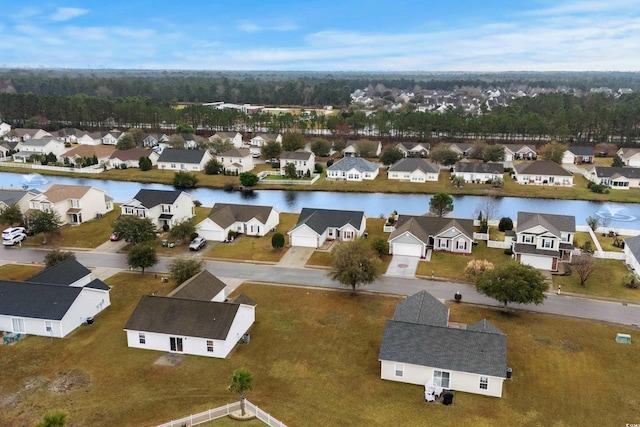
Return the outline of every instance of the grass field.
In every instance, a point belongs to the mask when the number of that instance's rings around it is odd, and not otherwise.
[[[640,419],[640,407],[636,393],[640,372],[636,369],[637,349],[632,345],[615,344],[616,332],[630,333],[635,344],[640,338],[636,330],[525,312],[506,315],[501,312],[460,304],[451,305],[451,320],[469,324],[486,317],[508,335],[508,366],[514,369],[513,379],[505,382],[502,400],[458,392],[454,405],[447,407],[423,402],[423,387],[380,380],[378,354],[385,320],[392,316],[399,298],[362,294],[354,298],[343,292],[248,284],[239,289],[257,302],[256,321],[251,330],[251,344],[239,346],[224,360],[187,356],[179,366],[171,367],[153,365],[162,353],[128,348],[122,328],[142,294],[167,294],[171,285],[141,274],[122,273],[106,281],[112,286],[112,305],[97,317],[93,326],[83,326],[63,340],[30,336],[11,346],[1,347],[3,373],[0,377],[0,425],[15,426],[30,425],[51,409],[62,409],[69,412],[68,426],[129,426],[154,425],[234,401],[236,397],[225,389],[235,368],[246,367],[254,374],[254,385],[247,398],[289,426],[409,426],[442,425],[449,426],[620,425]],[[70,380],[67,393],[54,392],[51,387],[61,378]]]
[[[640,301],[640,289],[631,289],[623,286],[623,278],[629,271],[625,264],[620,260],[594,259],[598,263],[598,267],[594,273],[587,281],[584,286],[580,286],[579,278],[574,270],[570,276],[553,276],[553,280],[554,290],[561,284],[562,291],[583,294],[589,296],[597,296],[622,299],[634,301]]]

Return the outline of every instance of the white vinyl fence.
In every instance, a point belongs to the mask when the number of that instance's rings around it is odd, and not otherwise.
[[[57,166],[53,166],[37,164],[29,163],[24,163],[2,162],[1,166],[30,169],[46,170],[66,172],[74,172],[81,173],[96,174],[100,173],[104,171],[104,167],[99,165],[94,165],[82,168],[65,167]]]
[[[212,409],[196,414],[191,415],[156,426],[159,427],[181,427],[185,426],[189,427],[198,425],[213,420],[227,416],[232,413],[240,410],[240,401]],[[261,409],[249,401],[245,399],[245,410],[256,415],[256,418],[263,422],[271,427],[286,427],[286,425]]]

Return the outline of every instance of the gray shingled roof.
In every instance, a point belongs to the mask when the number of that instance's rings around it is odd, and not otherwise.
[[[55,285],[67,286],[88,275],[91,273],[86,267],[81,264],[74,258],[70,258],[53,266],[25,280],[25,282],[46,284]]]
[[[615,178],[619,176],[624,177],[628,179],[640,179],[640,168],[616,167],[611,167],[595,166],[595,170],[597,178]]]
[[[54,284],[48,284],[24,282],[20,282],[0,281],[0,314],[8,316],[54,320],[61,320],[82,291],[82,287],[61,286]]]
[[[0,201],[5,203],[8,206],[18,203],[28,192],[23,190],[4,189],[0,189]]]
[[[355,169],[361,172],[374,172],[379,169],[379,165],[375,163],[360,157],[344,157],[326,169],[332,171],[342,171],[346,172],[352,169]]]
[[[149,157],[154,151],[150,150],[140,147],[130,149],[126,150],[116,150],[110,155],[109,159],[118,159],[122,161],[134,161],[138,160],[142,157]]]
[[[594,150],[592,146],[569,146],[567,150],[577,156],[593,156],[594,154]]]
[[[506,378],[506,336],[503,334],[451,328],[388,320],[385,325],[385,329],[379,354],[379,360],[393,361],[437,368],[445,370],[451,370]]]
[[[575,222],[575,216],[542,213],[522,212],[518,212],[517,221],[517,231],[519,232],[538,226],[538,225],[543,227],[559,237],[561,232],[569,232],[573,233],[576,231]]]
[[[499,334],[503,334],[503,332],[490,322],[485,319],[480,321],[467,327],[467,330],[470,331],[483,332]]]
[[[340,228],[349,223],[358,230],[362,222],[364,215],[364,211],[354,211],[334,210],[307,208],[303,208],[301,212],[296,225],[290,232],[294,230],[304,223],[317,233],[321,234],[329,227]]]
[[[280,161],[291,160],[295,160],[310,161],[312,153],[307,151],[301,150],[295,151],[283,151],[280,155]]]
[[[426,291],[422,290],[415,294],[410,296],[398,303],[397,307],[393,316],[393,320],[397,321],[427,325],[438,326],[442,326],[446,327],[448,325],[449,309],[442,303]]]
[[[224,340],[227,336],[240,305],[232,303],[206,301],[146,295],[142,297],[123,329],[137,331],[152,332],[182,336]]]
[[[428,162],[423,159],[419,158],[403,158],[391,166],[388,170],[390,172],[412,172],[416,170],[420,170],[425,173],[439,173],[440,169],[438,166]]]
[[[172,149],[168,148],[163,150],[158,159],[158,162],[177,163],[198,164],[201,162],[207,151],[205,150],[198,150],[176,149]]]
[[[251,153],[249,149],[245,148],[232,148],[224,152],[217,155],[219,157],[246,157],[251,155]]]
[[[445,231],[451,227],[455,227],[469,238],[473,240],[473,220],[469,219],[460,219],[429,216],[420,216],[400,215],[396,224],[396,228],[389,237],[390,241],[408,231],[426,244],[430,236],[435,236]]]
[[[455,172],[464,173],[480,173],[503,174],[504,172],[504,166],[502,163],[492,162],[470,162],[462,161],[456,163],[454,168]]]
[[[149,209],[162,204],[173,204],[183,191],[177,190],[162,190],[146,189],[142,189],[134,196],[134,200],[138,201],[145,207]]]
[[[262,223],[265,224],[273,209],[271,206],[260,206],[220,203],[215,203],[208,216],[208,218],[221,227],[226,228],[236,222],[246,222],[254,218],[255,218]]]
[[[168,295],[168,297],[199,300],[204,301],[210,301],[226,287],[226,284],[208,271],[204,270],[183,283]]]
[[[640,262],[640,236],[636,236],[634,237],[624,238],[625,247],[627,247],[631,252],[638,262]]]
[[[551,161],[526,161],[513,166],[518,174],[535,175],[543,175],[566,176],[572,176],[572,174],[556,163]]]

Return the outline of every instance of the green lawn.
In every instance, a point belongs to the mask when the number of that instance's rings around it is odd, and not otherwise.
[[[268,262],[278,262],[288,249],[288,237],[286,233],[294,226],[298,218],[298,214],[286,213],[280,213],[280,222],[277,227],[276,231],[285,234],[285,247],[279,250],[275,250],[272,246],[271,240],[275,232],[271,231],[262,237],[258,237],[242,235],[232,243],[208,242],[211,247],[206,254],[206,257]]]
[[[113,229],[112,224],[117,219],[121,212],[119,204],[116,204],[113,210],[100,219],[93,219],[86,221],[79,225],[66,225],[62,227],[60,235],[47,236],[47,247],[53,247],[90,248],[94,248],[107,241],[112,233]],[[43,240],[42,234],[38,234],[34,236],[30,236],[23,242],[23,246],[30,247],[41,247]]]
[[[39,265],[10,264],[5,264],[0,266],[0,277],[2,280],[17,281],[21,281],[26,279],[38,273],[43,270],[43,266]]]
[[[362,293],[353,298],[347,292],[245,284],[239,289],[258,303],[250,344],[237,347],[226,360],[189,356],[178,366],[170,367],[153,365],[162,352],[126,348],[126,337],[122,329],[142,294],[165,295],[172,287],[149,275],[122,273],[106,281],[112,286],[112,305],[96,317],[94,325],[81,327],[63,340],[32,336],[1,350],[3,373],[0,377],[0,425],[33,425],[46,412],[57,408],[69,412],[69,426],[128,426],[155,425],[234,401],[237,397],[226,390],[233,371],[242,366],[252,371],[255,381],[247,399],[290,426],[409,426],[440,425],[473,426],[520,425],[525,426],[620,425],[640,419],[636,392],[640,371],[636,369],[637,349],[632,345],[615,344],[615,333],[630,333],[635,344],[640,340],[640,333],[620,327],[524,312],[506,315],[500,311],[459,304],[451,304],[451,321],[471,324],[485,317],[507,334],[507,365],[513,369],[513,379],[505,382],[502,399],[457,392],[455,404],[448,407],[425,404],[422,386],[380,380],[378,356],[385,320],[391,318],[399,299]],[[68,393],[56,393],[49,389],[54,379],[71,371],[78,380]]]
[[[428,277],[432,276],[459,281],[468,281],[464,274],[468,262],[474,259],[487,260],[495,265],[510,259],[510,256],[504,254],[504,249],[488,248],[485,241],[479,241],[478,245],[473,247],[473,255],[454,254],[445,252],[433,251],[432,256],[430,261],[420,261],[415,275]]]
[[[624,276],[628,273],[628,269],[622,261],[618,260],[595,259],[599,266],[596,270],[592,277],[588,279],[584,286],[580,286],[578,276],[574,270],[570,276],[553,276],[553,280],[554,290],[561,284],[562,291],[583,294],[589,296],[598,296],[623,299],[635,301],[640,301],[640,289],[631,289],[623,286]]]

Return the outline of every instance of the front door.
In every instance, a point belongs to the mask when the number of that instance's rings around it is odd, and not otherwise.
[[[178,352],[183,352],[183,339],[178,337],[170,337],[170,347],[171,351]]]

